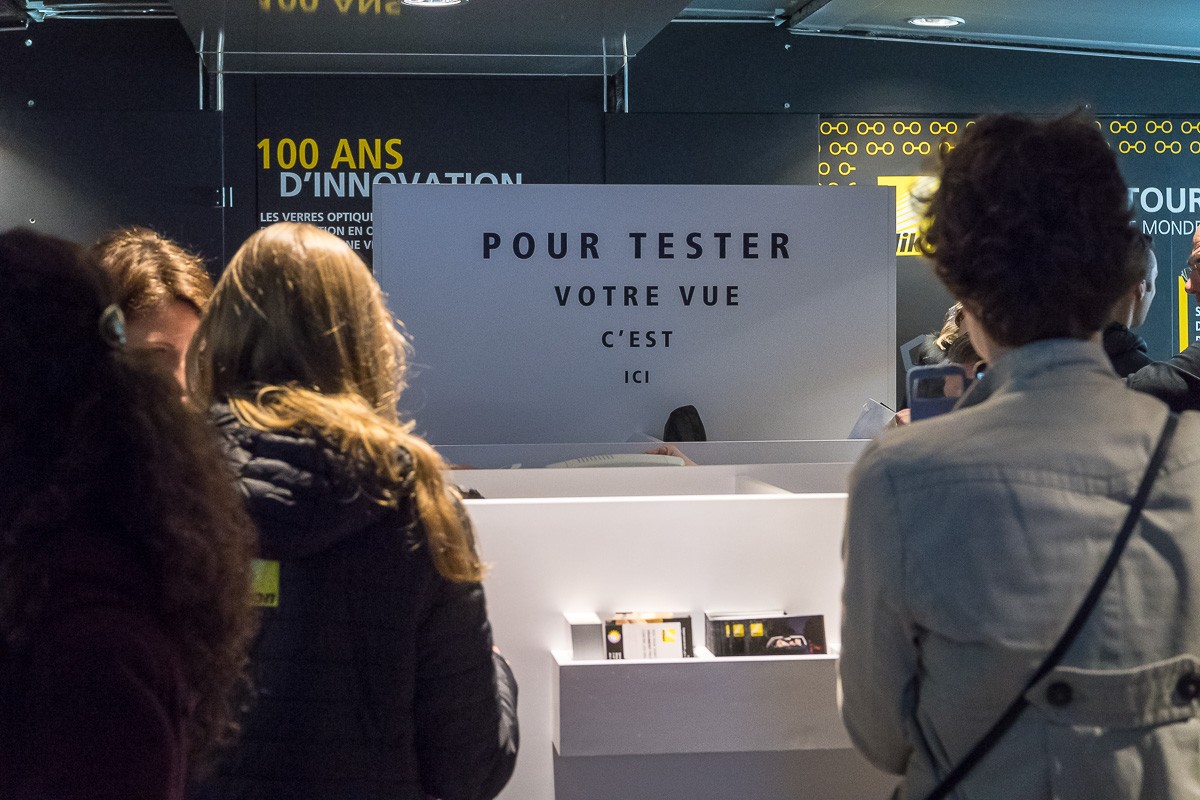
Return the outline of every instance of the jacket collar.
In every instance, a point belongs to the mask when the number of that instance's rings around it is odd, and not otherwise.
[[[998,394],[1057,383],[1078,383],[1084,373],[1112,377],[1116,375],[1100,343],[1091,341],[1067,338],[1056,338],[1036,341],[1009,351],[994,362],[990,362],[983,378],[976,382],[954,407],[965,408],[977,405]]]
[[[376,522],[389,508],[376,501],[355,477],[342,455],[321,441],[296,431],[270,433],[243,426],[227,405],[218,403],[210,411],[211,417],[223,436],[226,459],[234,470],[247,507],[259,530],[261,552],[265,558],[302,558],[324,551]]]
[[[1111,356],[1118,356],[1133,352],[1148,353],[1148,345],[1142,337],[1121,323],[1113,322],[1103,331],[1102,343],[1105,352]]]

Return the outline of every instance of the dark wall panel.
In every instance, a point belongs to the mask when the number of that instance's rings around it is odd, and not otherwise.
[[[1200,108],[1195,86],[1200,85],[1200,64],[1125,59],[940,45],[792,35],[772,25],[696,23],[673,23],[634,58],[630,71],[630,107],[636,112],[734,113],[967,114],[1004,110],[1053,113],[1089,103],[1097,114],[1188,114]]]
[[[197,112],[167,112],[31,111],[0,112],[0,217],[0,230],[23,224],[43,232],[83,242],[92,241],[111,226],[135,224],[149,226],[201,252],[214,268],[220,259],[221,213],[216,197],[220,179],[218,118]]]
[[[26,32],[0,33],[0,205],[0,229],[21,225],[86,243],[114,225],[148,225],[200,251],[215,269],[221,260],[222,213],[218,205],[220,181],[220,115],[199,109],[199,71],[189,42],[177,24],[157,21],[105,22],[58,21],[32,25]]]
[[[818,154],[817,117],[803,115],[736,114],[690,114],[621,113],[605,115],[606,183],[715,184],[814,184]]]
[[[31,99],[39,109],[54,110],[144,111],[148,110],[179,111],[200,109],[200,77],[198,58],[180,24],[169,20],[103,21],[53,20],[31,25],[26,31],[0,32],[0,95],[6,109],[11,101],[23,107]]]

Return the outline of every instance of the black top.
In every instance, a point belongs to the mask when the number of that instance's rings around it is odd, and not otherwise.
[[[264,609],[263,632],[253,654],[257,692],[235,751],[219,765],[217,777],[195,793],[195,797],[278,800],[437,798],[459,800],[495,797],[511,776],[517,752],[516,684],[504,660],[494,652],[481,584],[451,582],[436,572],[410,496],[393,509],[379,505],[352,476],[339,454],[314,439],[296,435],[262,433],[242,426],[226,408],[214,411],[251,514],[261,529],[261,559],[279,562],[278,587]]]
[[[1200,410],[1200,343],[1194,342],[1182,352],[1164,362],[1152,362],[1126,378],[1126,383],[1132,388],[1159,398],[1168,404],[1173,411]]]
[[[1103,347],[1119,377],[1125,377],[1152,363],[1152,359],[1147,355],[1148,347],[1143,338],[1121,323],[1113,322],[1103,331]]]
[[[47,555],[50,565],[47,597],[25,647],[12,654],[0,642],[0,796],[6,800],[128,800],[183,800],[187,775],[188,723],[194,701],[179,647],[160,615],[157,586],[141,554],[120,541],[120,534],[95,530],[65,532]]]

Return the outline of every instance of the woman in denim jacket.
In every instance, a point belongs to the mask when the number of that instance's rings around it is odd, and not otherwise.
[[[1063,631],[1110,550],[1169,412],[1163,402],[1126,388],[1101,349],[1100,334],[1114,303],[1144,276],[1129,254],[1137,234],[1113,153],[1092,120],[1077,115],[1044,123],[1006,115],[979,120],[944,160],[940,187],[931,199],[925,247],[940,278],[966,309],[965,328],[990,369],[950,414],[886,433],[870,446],[853,472],[847,521],[841,670],[845,723],[857,747],[877,767],[903,776],[897,798],[922,798],[966,754],[1019,692]],[[1027,693],[1031,706],[957,788],[955,798],[1200,798],[1200,487],[1200,416],[1185,413],[1140,523],[1099,603],[1061,664]]]

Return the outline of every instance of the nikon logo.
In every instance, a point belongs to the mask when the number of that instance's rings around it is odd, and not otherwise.
[[[921,239],[920,226],[923,215],[923,203],[937,187],[936,177],[919,176],[878,176],[877,185],[896,187],[896,256],[922,256],[919,245]]]
[[[920,238],[919,232],[915,231],[909,231],[901,233],[897,233],[896,256],[916,256],[922,254],[919,248]]]
[[[273,608],[278,607],[279,601],[280,565],[278,561],[261,559],[253,559],[252,564],[253,583],[252,588],[252,601],[255,606]]]

